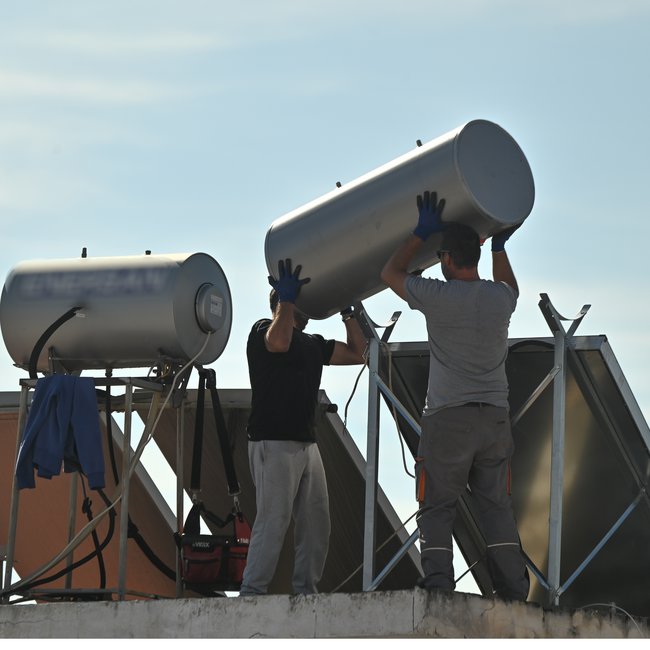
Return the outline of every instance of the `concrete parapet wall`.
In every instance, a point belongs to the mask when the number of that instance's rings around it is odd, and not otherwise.
[[[0,638],[380,638],[399,637],[428,638],[650,638],[650,628],[647,620],[632,618],[614,610],[547,611],[535,604],[507,603],[470,594],[431,594],[418,588],[413,590],[346,594],[321,594],[306,596],[271,596],[236,598],[51,603],[32,605],[0,605]]]

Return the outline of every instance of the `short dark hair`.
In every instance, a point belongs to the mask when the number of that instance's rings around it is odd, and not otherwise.
[[[481,255],[480,240],[478,235],[474,229],[464,224],[456,223],[449,223],[444,231],[441,246],[442,250],[448,251],[453,263],[460,268],[472,268],[477,266]]]
[[[276,308],[279,302],[279,296],[276,290],[272,289],[269,295],[269,302],[272,313],[275,313]]]

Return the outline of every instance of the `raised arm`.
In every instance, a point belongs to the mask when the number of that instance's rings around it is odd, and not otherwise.
[[[273,315],[272,322],[265,334],[265,343],[266,347],[269,352],[287,352],[290,346],[293,334],[294,320],[294,304],[286,302],[279,302]]]
[[[424,242],[422,239],[411,233],[407,238],[388,260],[382,270],[381,275],[381,280],[398,295],[406,301],[406,293],[405,282],[409,275],[408,270],[411,261]]]
[[[364,355],[367,343],[366,339],[351,307],[340,312],[346,329],[346,342],[336,341],[330,362],[331,365],[350,365],[364,363]]]
[[[437,193],[425,191],[423,195],[417,195],[418,223],[414,230],[388,260],[381,273],[381,279],[398,295],[406,301],[405,282],[409,274],[408,270],[411,261],[423,243],[430,235],[444,230],[444,225],[440,219],[445,205],[445,199],[437,200]]]
[[[495,282],[504,282],[510,286],[518,296],[519,292],[518,284],[510,264],[508,256],[505,250],[505,244],[512,234],[519,228],[520,223],[493,236],[491,246],[493,266],[493,278]]]
[[[293,334],[295,302],[302,286],[310,281],[310,278],[299,279],[301,268],[299,264],[292,273],[292,265],[290,259],[278,261],[278,281],[271,276],[268,277],[269,284],[274,288],[278,295],[278,304],[274,312],[272,322],[265,336],[266,349],[272,352],[287,352],[290,346]]]

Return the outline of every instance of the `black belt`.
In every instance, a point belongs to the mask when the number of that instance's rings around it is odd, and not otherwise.
[[[483,402],[478,402],[474,401],[476,402],[467,402],[461,405],[462,406],[477,407],[481,407],[492,406],[491,404]]]

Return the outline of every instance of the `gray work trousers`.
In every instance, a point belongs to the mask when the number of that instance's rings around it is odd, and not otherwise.
[[[256,490],[256,515],[252,531],[247,563],[239,595],[265,594],[274,575],[289,524],[293,517],[295,553],[292,585],[294,594],[315,593],[323,572],[329,544],[330,528],[329,504],[325,472],[317,443],[272,440],[268,441],[249,441],[248,447],[250,468]]]
[[[418,453],[418,491],[421,501],[417,519],[420,535],[421,563],[425,577],[421,583],[424,587],[447,589],[454,589],[452,534],[458,499],[468,484],[478,512],[480,525],[487,544],[487,562],[495,593],[501,597],[524,601],[528,595],[529,581],[508,491],[509,460],[514,449],[507,409],[488,405],[471,404],[446,409],[422,418],[422,432]]]

